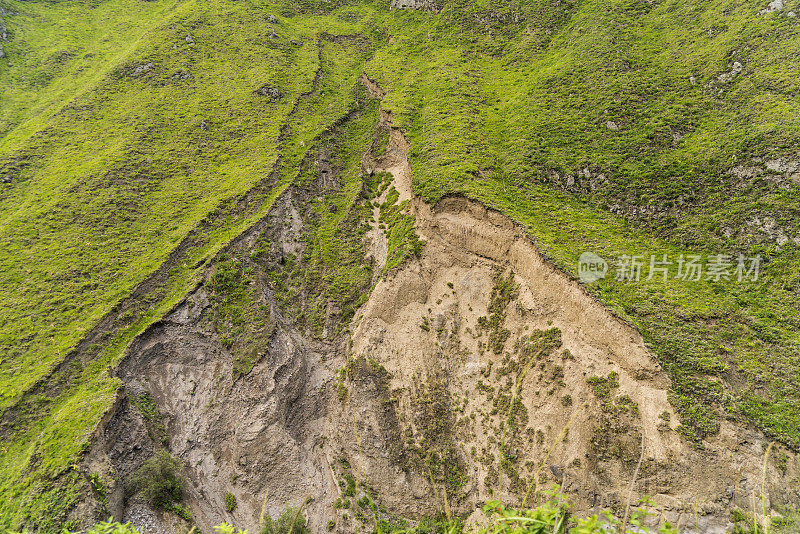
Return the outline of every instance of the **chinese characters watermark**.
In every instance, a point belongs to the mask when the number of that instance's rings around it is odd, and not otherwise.
[[[762,259],[760,255],[752,256],[721,254],[705,255],[693,254],[672,256],[668,254],[632,255],[623,254],[610,262],[591,252],[584,252],[578,259],[578,276],[583,283],[590,283],[611,276],[618,281],[654,281],[666,282],[671,279],[694,282],[701,281],[725,282],[732,281],[739,282],[759,280]]]

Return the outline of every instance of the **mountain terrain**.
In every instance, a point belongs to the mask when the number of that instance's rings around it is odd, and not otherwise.
[[[668,522],[684,532],[793,532],[800,518],[800,219],[799,6],[796,1],[676,0],[0,0],[0,530],[78,531],[110,517],[148,533],[211,531],[223,522],[254,531],[292,509],[312,533],[420,529],[439,518],[460,518],[466,531],[486,525],[483,504],[495,501],[521,510],[546,504],[553,490],[577,518],[606,511],[627,523],[633,503],[645,503],[651,527]],[[586,254],[605,262],[604,278],[586,278]],[[152,481],[168,481],[179,472],[174,494],[155,494]]]

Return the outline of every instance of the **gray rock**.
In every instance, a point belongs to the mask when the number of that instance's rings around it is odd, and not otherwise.
[[[619,130],[619,126],[613,121],[608,120],[606,124],[607,128],[614,131]]]
[[[438,6],[435,0],[392,0],[390,9],[408,9],[424,11],[435,12],[439,10]]]
[[[152,69],[154,65],[151,61],[147,63],[143,64],[137,66],[132,70],[130,76],[135,77],[147,72]]]
[[[562,479],[563,475],[563,470],[560,466],[556,465],[550,465],[549,468],[554,477],[558,480]]]
[[[726,83],[731,81],[735,78],[741,73],[743,69],[743,65],[739,61],[735,61],[732,66],[732,70],[728,73],[724,73],[718,76],[718,80],[723,83]]]
[[[784,7],[784,0],[772,0],[768,6],[764,9],[763,9],[758,13],[763,15],[766,14],[782,10]]]
[[[2,46],[0,46],[0,59],[5,58],[6,56],[6,54]]]
[[[269,22],[273,24],[276,24],[278,21],[275,15],[270,14],[268,18]]]
[[[172,74],[171,79],[177,81],[184,81],[189,79],[192,77],[190,72],[182,70],[180,70],[173,75]]]
[[[266,83],[254,92],[259,95],[269,97],[270,101],[275,101],[280,100],[284,96],[282,92],[278,89]]]

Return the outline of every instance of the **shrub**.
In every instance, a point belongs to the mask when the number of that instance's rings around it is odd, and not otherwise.
[[[347,473],[344,475],[345,479],[343,487],[343,495],[347,497],[352,497],[356,495],[356,482],[354,478],[350,473]]]
[[[165,509],[170,512],[171,512],[181,518],[188,522],[192,522],[192,517],[191,513],[187,508],[180,504],[176,503],[170,505]]]
[[[132,489],[134,493],[140,493],[154,508],[162,510],[171,508],[173,504],[182,498],[185,482],[181,474],[182,468],[180,462],[164,450],[160,450],[153,456],[144,462],[132,480]]]
[[[237,505],[236,497],[232,493],[228,492],[224,496],[226,512],[231,513],[234,511]]]

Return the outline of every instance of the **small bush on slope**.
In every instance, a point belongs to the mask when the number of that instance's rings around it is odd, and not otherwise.
[[[182,498],[185,482],[181,474],[182,467],[179,461],[173,457],[165,450],[160,450],[140,467],[132,482],[132,491],[139,492],[155,509],[167,509]]]

